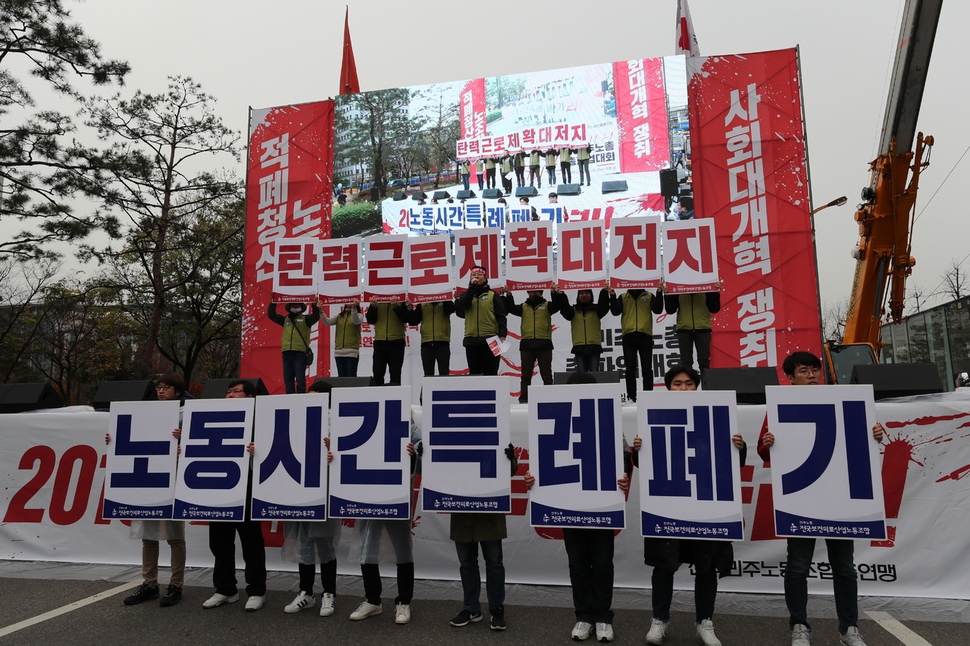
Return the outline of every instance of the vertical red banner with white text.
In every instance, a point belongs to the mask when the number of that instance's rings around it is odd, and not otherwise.
[[[669,166],[669,137],[663,63],[662,58],[617,62],[613,64],[613,74],[620,156],[620,170],[624,173],[656,171]]]
[[[467,81],[460,92],[461,139],[468,139],[487,136],[486,93],[485,78],[478,78]]]
[[[716,220],[718,265],[723,288],[712,340],[712,367],[750,366],[778,366],[790,352],[804,350],[821,355],[819,306],[811,219],[797,49],[704,58],[701,69],[689,81],[688,91],[696,214]]]
[[[246,197],[246,236],[244,261],[240,377],[262,379],[270,393],[282,392],[281,329],[266,316],[276,271],[276,242],[288,238],[329,238],[331,227],[334,104],[330,101],[252,110],[249,137]],[[329,329],[323,325],[314,325],[310,340],[317,358],[308,371],[310,378],[329,372]]]

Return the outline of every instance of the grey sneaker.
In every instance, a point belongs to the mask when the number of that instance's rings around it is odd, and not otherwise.
[[[575,625],[571,633],[571,638],[575,641],[584,641],[588,639],[593,628],[593,625],[587,622],[579,621]]]
[[[865,642],[861,636],[856,626],[850,626],[845,633],[840,636],[840,643],[846,646],[866,646]]]
[[[668,622],[653,618],[651,622],[650,628],[646,636],[646,644],[659,645],[663,644],[666,633]]]
[[[614,632],[610,623],[600,622],[595,623],[595,632],[597,641],[605,643],[614,641]]]
[[[331,593],[323,593],[321,599],[321,608],[320,606],[319,616],[326,617],[333,615],[335,611],[335,596]]]
[[[382,612],[382,606],[370,603],[366,601],[361,602],[357,609],[350,615],[350,619],[356,621],[362,620],[368,617],[381,614]]]
[[[800,624],[796,624],[792,629],[791,638],[791,646],[810,646],[810,630],[806,625]]]
[[[722,646],[721,642],[715,635],[712,621],[709,619],[704,619],[696,626],[696,633],[699,641],[705,646]]]
[[[224,605],[237,602],[239,599],[238,593],[233,595],[224,595],[219,593],[215,593],[203,603],[203,609],[210,609]]]

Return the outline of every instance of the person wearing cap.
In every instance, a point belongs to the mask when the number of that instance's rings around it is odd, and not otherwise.
[[[570,305],[567,295],[557,289],[554,284],[552,292],[552,300],[561,314],[571,324],[572,348],[577,372],[590,372],[599,370],[599,362],[602,351],[602,325],[600,320],[610,312],[610,292],[605,288],[600,290],[598,302],[594,302],[593,290],[589,289],[578,290],[576,306]]]
[[[537,363],[544,386],[553,384],[552,364],[553,345],[551,315],[558,311],[558,306],[554,303],[548,302],[543,296],[542,290],[529,290],[527,300],[520,305],[516,304],[511,292],[504,296],[507,311],[511,314],[521,317],[520,361],[521,367],[521,385],[519,403],[528,403],[528,389],[531,384],[534,368]]]
[[[286,304],[287,316],[282,316],[277,311],[277,303],[270,301],[267,313],[270,320],[282,327],[281,345],[284,388],[287,394],[307,392],[305,375],[308,365],[307,351],[310,347],[310,328],[319,321],[320,313],[316,303],[311,304],[311,315],[305,315],[307,304],[295,302]]]
[[[492,291],[487,281],[487,271],[483,266],[477,265],[471,269],[468,289],[456,299],[455,308],[457,316],[465,320],[463,345],[465,350],[469,374],[488,375],[497,375],[500,362],[499,357],[493,353],[488,344],[488,339],[497,335],[503,343],[507,335],[507,313],[503,301],[496,292]]]

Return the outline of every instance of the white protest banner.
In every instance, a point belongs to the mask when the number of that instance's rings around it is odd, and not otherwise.
[[[408,298],[413,304],[451,300],[454,296],[451,256],[451,242],[448,234],[419,237],[409,240],[408,261],[410,270],[408,274]]]
[[[451,203],[443,205],[439,205],[435,218],[435,233],[451,233],[464,228],[464,205],[459,203]]]
[[[281,239],[276,242],[276,261],[273,273],[273,296],[278,299],[306,298],[311,299],[316,298],[317,288],[316,280],[319,256],[319,239],[305,237],[303,238]]]
[[[107,455],[102,517],[106,519],[172,519],[173,513],[177,459],[177,443],[172,431],[179,427],[179,403],[172,401],[153,402],[110,402],[109,441]]]
[[[505,227],[507,219],[507,207],[501,203],[484,202],[484,223],[485,227],[495,229],[502,231]]]
[[[743,518],[739,453],[732,443],[732,437],[737,431],[736,396],[730,391],[665,392],[641,392],[637,402],[637,413],[642,445],[639,455],[639,473],[642,535],[651,537],[697,539],[743,540]]]
[[[563,206],[556,204],[548,204],[550,205],[538,207],[538,209],[540,220],[548,220],[558,224],[565,222],[565,210]]]
[[[541,290],[550,288],[554,279],[553,256],[553,222],[530,221],[529,222],[509,223],[506,228],[506,287],[510,290]]]
[[[365,276],[363,301],[388,302],[395,300],[405,300],[407,289],[407,255],[408,235],[391,235],[389,236],[374,236],[364,239]]]
[[[507,208],[508,216],[508,222],[512,223],[527,222],[532,221],[533,208],[528,205],[523,205],[512,205]],[[536,211],[537,218],[538,220],[538,214]]]
[[[456,231],[455,236],[455,285],[459,292],[465,292],[469,283],[471,269],[475,266],[483,266],[486,270],[489,284],[493,289],[504,285],[505,281],[502,274],[501,249],[501,231],[493,228]]]
[[[654,289],[661,284],[661,238],[660,219],[656,217],[611,218],[610,227],[610,284],[613,289]]]
[[[603,221],[592,220],[565,223],[558,226],[558,274],[557,285],[559,290],[601,288],[607,281],[607,270],[605,258],[605,225]]]
[[[182,520],[241,521],[245,519],[250,458],[244,447],[251,441],[255,398],[230,398],[207,400],[186,400],[183,409],[183,421],[181,438],[182,456],[178,464],[178,476],[176,485],[174,518]]]
[[[325,520],[327,492],[327,451],[324,440],[328,429],[328,395],[321,393],[263,396],[256,400],[253,467],[254,473],[251,506],[251,518],[255,520]]]
[[[458,379],[443,377],[425,377],[423,393],[424,408],[423,423],[424,452],[422,462],[422,508],[426,511],[498,512],[507,513],[511,511],[511,470],[505,450],[510,443],[509,410],[510,402],[508,377],[477,376]]]
[[[408,220],[410,232],[418,233],[432,233],[434,229],[434,215],[435,207],[432,205],[418,205],[416,204],[408,208]]]
[[[320,301],[325,305],[344,304],[360,298],[361,292],[360,268],[361,250],[361,237],[350,237],[348,238],[329,239],[319,241],[321,262],[321,269],[317,286]]]
[[[537,527],[589,527],[619,529],[625,528],[625,496],[616,481],[623,476],[622,446],[623,442],[619,384],[584,384],[560,386],[532,386],[529,391],[529,450],[531,471],[536,480],[530,494],[530,524]]]
[[[665,222],[663,226],[663,256],[665,287],[666,292],[670,294],[717,291],[719,279],[718,275],[714,223],[712,218]]]
[[[410,518],[410,458],[406,448],[410,437],[410,386],[377,388],[336,388],[331,395],[331,450],[334,455],[330,470],[329,518],[405,519]]]
[[[467,201],[463,206],[463,225],[465,229],[482,228],[486,226],[485,221],[485,210],[483,202],[477,200],[473,201]],[[456,228],[455,233],[457,234],[461,233],[461,228]]]
[[[840,385],[836,386],[766,387],[768,428],[774,437],[774,445],[770,447],[771,471],[776,535],[799,537],[881,539],[886,537],[885,511],[878,444],[871,435],[875,421],[872,385]]]

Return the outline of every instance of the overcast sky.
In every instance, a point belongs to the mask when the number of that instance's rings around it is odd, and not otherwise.
[[[674,54],[676,0],[491,0],[487,2],[354,0],[344,3],[304,0],[251,1],[175,0],[136,3],[129,0],[64,1],[88,34],[102,42],[104,56],[129,60],[133,70],[127,81],[128,90],[162,91],[168,75],[190,75],[218,100],[218,111],[228,126],[245,131],[248,107],[265,107],[325,99],[337,93],[345,6],[349,6],[351,32],[362,91]],[[850,293],[854,262],[848,254],[859,238],[853,215],[860,189],[869,183],[868,164],[876,155],[903,0],[815,0],[806,3],[771,0],[690,0],[690,7],[702,56],[800,47],[812,193],[815,207],[846,194],[849,204],[820,212],[816,223],[822,304],[835,303]],[[937,137],[931,165],[922,180],[912,247],[918,262],[910,281],[929,293],[939,288],[942,274],[952,260],[963,261],[970,251],[970,215],[959,191],[970,184],[970,160],[959,161],[970,145],[970,121],[959,114],[970,104],[970,86],[965,75],[965,26],[970,23],[970,2],[951,0],[944,5],[920,117],[920,129]]]

